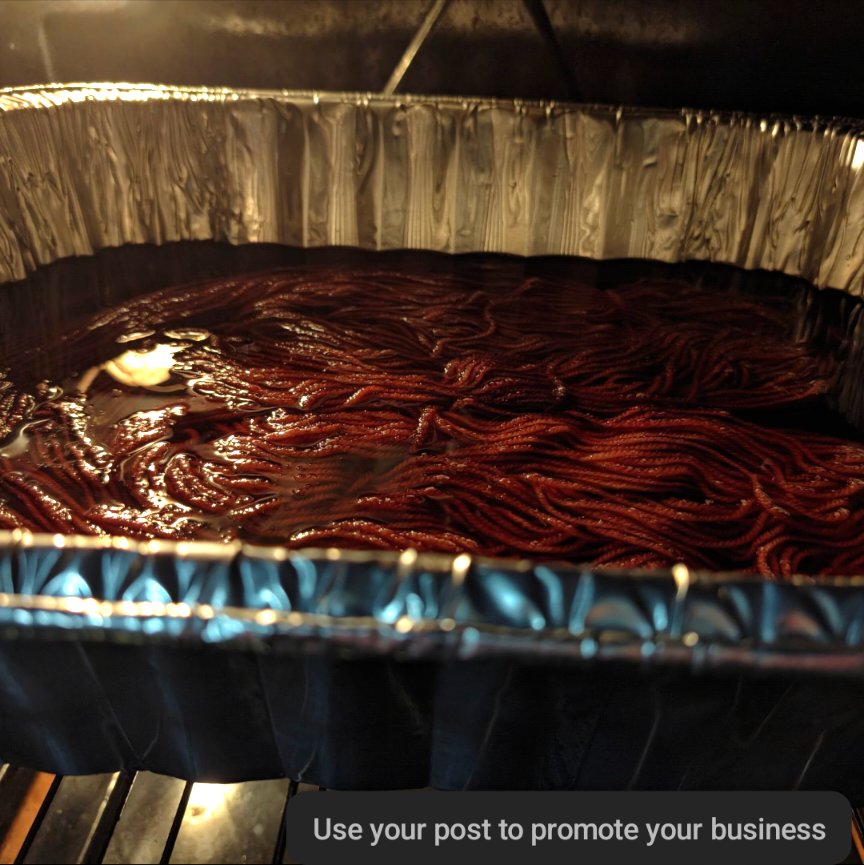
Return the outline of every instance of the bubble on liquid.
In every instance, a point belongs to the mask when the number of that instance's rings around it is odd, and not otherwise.
[[[212,336],[209,331],[203,329],[193,328],[175,328],[163,331],[164,335],[169,339],[184,340],[189,340],[198,342],[206,340]]]
[[[149,330],[137,331],[121,335],[116,338],[116,342],[119,344],[125,344],[137,341],[151,337],[155,334],[155,330]]]
[[[42,381],[37,384],[35,389],[37,398],[42,401],[49,402],[60,398],[64,392],[63,388],[58,384],[47,381]]]

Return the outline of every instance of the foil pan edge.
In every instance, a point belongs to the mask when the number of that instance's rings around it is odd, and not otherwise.
[[[345,245],[371,249],[419,248],[438,251],[582,256],[593,259],[642,258],[666,262],[701,260],[783,272],[858,295],[864,294],[864,122],[846,119],[809,118],[443,97],[242,90],[103,83],[5,89],[0,97],[0,282],[15,280],[56,259],[124,244],[200,240],[306,246]]]
[[[670,572],[601,572],[586,566],[439,555],[327,549],[289,550],[279,547],[34,535],[18,531],[0,533],[0,636],[98,640],[125,643],[193,643],[270,652],[293,651],[428,658],[517,657],[525,661],[622,661],[703,668],[742,667],[861,675],[864,671],[864,630],[860,625],[864,599],[864,577],[772,583],[744,574],[691,572],[679,565]]]
[[[856,121],[415,96],[309,93],[98,84],[0,90],[0,283],[17,279],[54,260],[123,244],[199,240],[315,246],[346,245],[372,249],[418,248],[439,251],[710,261],[780,271],[857,295],[864,295],[864,124]],[[165,638],[262,647],[303,642],[374,653],[536,656],[832,670],[863,670],[864,579],[771,583],[740,575],[687,575],[685,591],[675,574],[612,574],[565,566],[468,561],[462,583],[454,579],[454,561],[408,565],[396,555],[226,547],[215,551],[198,544],[144,546],[123,540],[0,536],[0,633],[141,639]]]

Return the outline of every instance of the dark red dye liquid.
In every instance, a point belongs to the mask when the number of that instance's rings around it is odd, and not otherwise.
[[[0,527],[46,532],[123,535],[138,538],[246,540],[298,547],[330,545],[589,561],[606,566],[653,567],[683,562],[698,568],[749,570],[772,576],[860,572],[864,563],[864,446],[852,437],[815,431],[808,418],[826,412],[821,402],[834,372],[830,361],[791,339],[791,307],[675,280],[642,281],[603,290],[569,277],[519,274],[491,256],[441,273],[408,264],[396,269],[369,255],[350,266],[307,265],[171,288],[98,311],[41,351],[64,356],[62,377],[27,383],[13,370],[0,389]]]

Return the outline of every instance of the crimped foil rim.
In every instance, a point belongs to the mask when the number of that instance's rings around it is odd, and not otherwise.
[[[13,625],[0,623],[0,634],[13,638],[27,637],[101,640],[127,645],[182,641],[257,651],[297,651],[308,645],[330,654],[345,652],[361,656],[396,655],[403,659],[516,657],[522,662],[622,662],[690,667],[695,671],[736,668],[783,672],[789,671],[841,675],[864,675],[864,654],[859,647],[839,642],[820,645],[799,640],[780,641],[767,647],[750,640],[732,644],[701,640],[694,631],[675,638],[657,634],[653,639],[635,640],[628,631],[574,632],[558,628],[537,632],[480,622],[465,624],[446,619],[416,619],[391,626],[372,616],[330,616],[322,614],[180,604],[149,604],[142,602],[116,602],[73,598],[0,594],[0,609],[16,609],[18,619],[31,614],[35,623],[18,621]],[[164,625],[181,620],[192,623],[221,621],[240,626],[244,633],[220,640],[202,639],[200,628],[171,629]],[[156,634],[129,627],[129,620],[162,624]],[[50,625],[38,622],[39,614],[60,614]]]
[[[128,644],[157,642],[190,643],[269,652],[302,651],[423,658],[516,657],[523,661],[621,661],[690,667],[695,670],[735,667],[850,675],[864,674],[864,632],[858,625],[857,609],[864,608],[864,577],[827,579],[799,578],[778,584],[743,574],[694,572],[678,565],[670,572],[615,573],[567,564],[559,566],[479,557],[328,549],[295,550],[239,543],[132,541],[123,537],[38,535],[18,530],[0,533],[0,587],[16,571],[47,574],[53,569],[78,571],[77,552],[117,552],[143,560],[161,557],[175,573],[190,573],[183,563],[196,562],[195,577],[178,590],[178,600],[162,601],[0,591],[0,632],[3,636],[96,640]],[[386,615],[367,613],[338,614],[260,604],[213,603],[196,601],[210,564],[232,565],[244,557],[254,563],[286,564],[326,588],[316,602],[323,609],[354,596],[356,587],[334,578],[328,567],[361,581],[377,567],[378,583],[364,597],[367,605],[386,582]],[[483,584],[488,580],[518,594],[542,624],[527,621],[524,610],[511,616],[517,623],[495,621],[505,607],[489,611],[489,601],[501,587]],[[418,610],[415,577],[437,577],[432,616]],[[269,598],[285,588],[284,573],[271,570],[258,587]],[[544,602],[525,590],[524,579],[556,586]],[[551,598],[556,592],[572,599],[563,604]],[[74,557],[64,564],[56,557],[65,553]]]
[[[24,529],[0,530],[0,548],[71,550],[118,550],[144,556],[160,553],[181,559],[218,560],[228,563],[239,554],[281,562],[293,559],[318,559],[363,564],[372,562],[385,563],[399,569],[403,576],[406,571],[426,569],[454,574],[453,581],[460,584],[473,566],[505,569],[515,573],[527,573],[540,565],[575,574],[596,571],[590,563],[533,560],[522,558],[500,558],[470,554],[428,553],[412,550],[398,551],[333,547],[308,547],[290,548],[276,544],[258,544],[240,541],[221,542],[215,541],[158,539],[138,540],[123,536],[37,533]],[[741,571],[712,571],[690,568],[682,563],[668,569],[624,569],[605,568],[598,572],[613,578],[624,578],[634,575],[674,580],[685,593],[689,586],[766,582],[761,576]],[[816,576],[795,574],[783,578],[781,585],[864,588],[864,575]]]
[[[783,122],[804,130],[831,128],[837,131],[864,132],[864,119],[845,115],[808,115],[777,112],[756,112],[682,107],[678,108],[622,105],[591,102],[438,94],[400,93],[391,96],[371,91],[338,91],[309,89],[237,88],[222,86],[169,85],[143,82],[67,82],[5,87],[0,89],[0,111],[8,111],[55,107],[71,103],[118,101],[136,102],[147,101],[166,101],[183,97],[196,97],[203,101],[238,101],[244,99],[308,100],[314,103],[331,102],[393,106],[431,103],[444,105],[521,110],[537,109],[545,111],[593,110],[618,116],[691,117],[703,121],[727,122],[734,121],[747,124]]]

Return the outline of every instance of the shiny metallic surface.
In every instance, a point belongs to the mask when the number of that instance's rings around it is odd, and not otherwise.
[[[381,93],[391,96],[396,90],[405,74],[442,14],[451,0],[433,0],[427,11],[421,24],[390,76]]]
[[[297,793],[319,790],[315,786],[282,780],[231,784],[189,783],[163,775],[144,772],[130,774],[55,778],[51,800],[40,810],[32,787],[38,773],[0,764],[0,863],[23,862],[40,855],[39,851],[56,851],[55,862],[142,863],[178,862],[191,863],[282,863],[286,848],[285,812]],[[91,837],[103,836],[103,846],[95,848],[92,842],[82,851],[80,845],[81,827],[89,827]],[[111,787],[110,799],[124,786],[125,802],[113,811],[106,804],[106,787]],[[20,843],[27,826],[31,826],[28,846]]]
[[[38,799],[30,793],[38,774],[31,770],[18,768],[0,764],[0,862],[8,863],[15,860],[26,838],[36,812],[38,812]]]
[[[285,779],[226,785],[210,784],[197,784],[193,786],[170,862],[175,863],[202,863],[269,862],[273,861],[277,835],[289,788],[289,781]]]
[[[134,862],[159,864],[165,849],[176,812],[180,804],[185,782],[178,779],[141,771],[135,775],[127,798],[102,860],[105,865]]]
[[[778,584],[747,575],[692,572],[680,564],[669,573],[597,571],[583,567],[429,554],[364,552],[337,549],[289,551],[282,548],[202,542],[130,541],[124,538],[44,536],[0,531],[0,636],[36,636],[146,644],[154,640],[240,647],[269,653],[305,651],[419,659],[518,658],[524,660],[624,660],[697,669],[738,667],[864,675],[864,634],[860,612],[864,604],[864,578],[795,578]]]
[[[0,178],[0,281],[19,279],[41,264],[126,243],[162,243],[189,239],[305,246],[349,245],[369,249],[417,248],[449,252],[485,251],[527,255],[560,254],[600,259],[637,257],[667,262],[704,260],[779,271],[859,295],[864,294],[864,127],[861,122],[487,100],[177,88],[137,85],[91,85],[0,91],[0,155],[7,169]]]
[[[88,848],[113,789],[119,778],[119,773],[63,778],[51,802],[49,808],[23,858],[23,863],[77,863],[85,861]]]

